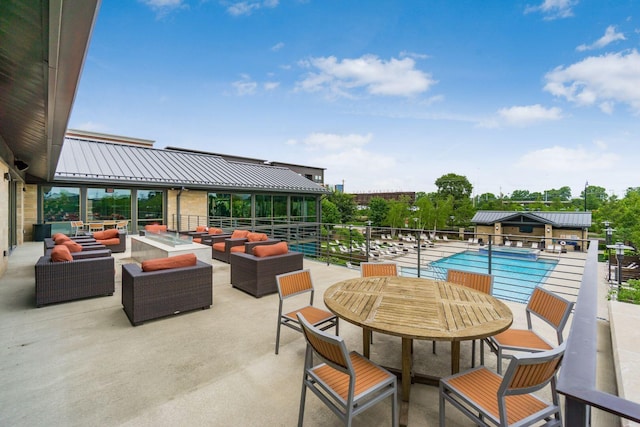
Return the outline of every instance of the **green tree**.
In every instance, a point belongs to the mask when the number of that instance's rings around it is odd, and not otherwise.
[[[558,198],[562,201],[567,201],[571,200],[571,191],[570,187],[566,186],[564,186],[559,189],[554,189],[546,190],[547,195],[548,199],[551,199]]]
[[[473,187],[465,176],[449,173],[438,178],[435,183],[438,188],[437,197],[440,200],[446,200],[451,196],[453,205],[453,212],[450,216],[454,217],[453,221],[446,222],[450,225],[463,226],[468,225],[475,212],[471,199]]]
[[[369,219],[372,223],[373,226],[379,227],[385,225],[385,221],[389,210],[389,203],[385,199],[378,197],[372,197],[369,203]]]
[[[336,205],[332,202],[326,198],[323,198],[321,202],[322,210],[322,222],[329,224],[337,224],[341,222],[341,216],[339,211]]]
[[[501,206],[500,200],[492,193],[484,193],[477,197],[477,203],[476,208],[479,210],[500,210]]]
[[[357,208],[355,201],[355,196],[351,194],[347,194],[339,191],[335,191],[329,195],[328,198],[332,203],[334,203],[340,213],[340,223],[345,224],[352,221],[355,215]]]
[[[397,200],[388,200],[389,210],[385,221],[391,228],[400,228],[404,227],[406,219],[410,217],[409,201],[407,197],[402,197]]]

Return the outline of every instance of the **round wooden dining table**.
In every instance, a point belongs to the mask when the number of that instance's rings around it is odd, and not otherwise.
[[[363,328],[363,355],[369,357],[371,331],[402,337],[401,397],[404,403],[400,418],[406,420],[412,380],[437,386],[438,378],[421,374],[423,381],[417,381],[417,373],[412,374],[412,345],[414,339],[451,342],[451,373],[459,372],[460,341],[486,338],[510,328],[513,320],[512,312],[505,303],[492,296],[463,286],[440,280],[394,276],[356,278],[339,282],[329,287],[324,294],[324,302],[329,310],[346,321]]]

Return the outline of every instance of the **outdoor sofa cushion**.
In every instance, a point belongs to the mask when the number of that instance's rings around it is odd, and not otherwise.
[[[185,254],[173,256],[165,258],[161,258],[146,260],[141,263],[142,271],[146,272],[162,270],[185,267],[195,266],[197,262],[196,254],[190,253],[189,254]]]
[[[82,251],[83,247],[83,246],[76,242],[69,240],[70,241],[65,241],[61,244],[55,246],[66,246],[70,252],[78,252]]]
[[[69,249],[66,245],[57,245],[51,249],[50,257],[52,262],[60,262],[73,261],[73,258]]]
[[[266,233],[250,232],[247,235],[247,240],[250,242],[265,241],[269,238],[268,237]]]
[[[231,236],[232,240],[234,238],[246,238],[249,233],[249,230],[234,230]]]
[[[93,237],[97,240],[105,240],[114,238],[118,238],[119,232],[117,229],[113,228],[114,229],[110,229],[102,231],[98,231],[93,233]]]
[[[270,245],[262,245],[256,246],[253,250],[253,255],[257,257],[266,257],[285,254],[288,252],[288,247],[287,242],[282,241],[282,242],[277,243]]]

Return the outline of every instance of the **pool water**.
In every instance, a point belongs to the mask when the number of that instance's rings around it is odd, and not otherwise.
[[[507,300],[526,303],[533,290],[538,284],[543,283],[557,264],[558,260],[549,260],[545,259],[531,260],[513,257],[497,256],[493,255],[491,272],[494,276],[493,293],[495,297]],[[420,277],[446,280],[448,269],[452,269],[482,273],[488,273],[488,256],[474,251],[465,251],[433,262],[429,266],[421,268]],[[403,276],[417,277],[417,268],[401,268]]]

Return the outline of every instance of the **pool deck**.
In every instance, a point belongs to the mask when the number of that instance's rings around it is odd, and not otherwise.
[[[276,294],[256,299],[229,286],[229,265],[214,261],[214,304],[211,309],[186,313],[132,327],[121,307],[121,264],[131,262],[130,251],[116,255],[116,291],[115,295],[34,308],[34,264],[42,253],[42,242],[20,245],[10,256],[8,269],[0,285],[0,333],[4,344],[0,350],[0,376],[3,386],[0,391],[0,425],[23,426],[47,426],[51,425],[152,426],[186,425],[291,426],[297,422],[305,344],[300,334],[289,330],[283,331],[279,356],[274,354],[275,333],[278,299]],[[438,425],[438,388],[414,383],[409,408],[409,426]],[[322,306],[322,293],[337,281],[359,276],[359,270],[305,260],[304,267],[310,268],[317,292],[316,305]],[[431,355],[431,342],[415,342],[415,371],[446,375],[449,368],[449,346],[439,342],[436,355]],[[601,388],[615,391],[615,376],[612,372],[608,322],[603,318],[598,327],[599,363],[599,384]],[[372,360],[387,366],[400,366],[400,345],[396,338],[376,333],[372,350]],[[305,426],[339,426],[338,419],[316,398],[308,394]],[[385,426],[389,424],[390,404],[387,400],[356,417],[354,426]],[[340,333],[350,349],[361,350],[361,329],[341,321]],[[523,304],[507,302],[514,314],[514,327],[525,327]],[[473,426],[457,411],[447,408],[447,425]],[[594,410],[592,426],[611,426],[615,417]],[[470,344],[463,343],[461,369],[470,367]],[[495,369],[495,357],[488,355],[486,359],[488,367]]]

